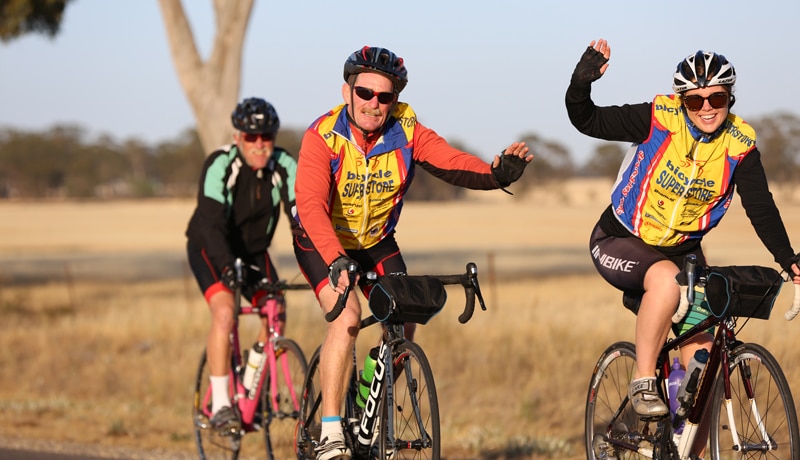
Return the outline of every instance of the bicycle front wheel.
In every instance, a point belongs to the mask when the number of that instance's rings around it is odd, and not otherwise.
[[[289,458],[294,456],[294,433],[300,414],[300,406],[307,369],[306,359],[301,349],[292,339],[282,338],[275,342],[274,351],[276,358],[276,368],[273,374],[269,368],[265,369],[267,374],[262,385],[261,400],[261,407],[263,419],[266,423],[263,431],[267,452],[267,457],[272,460]],[[277,387],[273,399],[272,383]]]
[[[243,438],[238,435],[221,435],[210,426],[211,410],[211,392],[206,352],[203,351],[197,371],[194,395],[193,416],[196,443],[200,460],[238,460]]]
[[[319,367],[320,361],[320,351],[318,347],[308,363],[307,372],[302,391],[302,397],[300,407],[300,416],[297,421],[294,436],[296,457],[300,460],[316,460],[315,448],[319,445],[322,423],[322,410],[321,379]]]
[[[441,446],[438,398],[430,364],[421,347],[414,342],[404,341],[393,349],[394,374],[393,399],[391,406],[387,404],[386,389],[382,398],[382,419],[378,428],[378,447],[379,459],[439,459]]]
[[[712,402],[710,444],[711,459],[717,460],[740,459],[773,459],[800,460],[800,443],[796,410],[788,383],[776,359],[764,348],[758,344],[747,343],[739,346],[731,352],[730,371],[730,401],[726,397],[726,386],[721,374],[717,380]]]
[[[629,342],[617,342],[608,347],[599,358],[592,375],[587,395],[585,414],[585,442],[587,459],[596,460],[607,458],[628,459],[643,458],[634,451],[613,448],[606,440],[610,437],[624,437],[630,432],[639,432],[642,423],[627,400],[628,388],[635,372],[636,360],[635,346]]]

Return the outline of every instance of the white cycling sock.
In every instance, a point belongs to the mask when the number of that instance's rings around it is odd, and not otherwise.
[[[211,376],[209,377],[212,390],[212,415],[215,414],[223,407],[231,405],[230,400],[230,396],[228,391],[229,383],[229,378],[228,374],[223,376]]]
[[[327,437],[329,440],[336,439],[343,441],[344,437],[342,430],[341,417],[335,416],[337,417],[323,417],[321,429],[320,440],[325,440]]]

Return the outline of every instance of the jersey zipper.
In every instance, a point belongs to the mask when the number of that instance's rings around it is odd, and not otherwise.
[[[674,207],[668,224],[667,231],[657,245],[661,245],[670,234],[669,229],[672,229],[679,213],[682,209],[682,203],[687,197],[689,193],[697,172],[697,163],[695,160],[699,145],[698,141],[695,139],[689,153],[686,157],[687,159],[691,160],[692,164],[691,174],[689,176],[685,189],[676,202]]]

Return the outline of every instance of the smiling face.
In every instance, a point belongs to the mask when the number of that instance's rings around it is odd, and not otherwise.
[[[730,94],[728,89],[723,86],[716,85],[703,88],[694,89],[687,91],[682,95],[684,107],[690,120],[697,128],[706,133],[713,133],[723,124],[729,112],[730,102]],[[702,106],[697,110],[691,110],[690,107],[696,108],[695,104],[699,105],[702,101]],[[690,104],[686,99],[694,99],[694,104]],[[725,98],[716,93],[725,93]]]
[[[238,132],[234,134],[234,140],[246,163],[254,170],[264,168],[274,148],[274,135],[269,133],[257,134],[253,134],[242,132]]]
[[[387,103],[380,103],[381,97],[376,94],[393,92],[393,82],[387,77],[378,73],[364,72],[356,75],[352,89],[348,82],[342,85],[342,94],[345,102],[349,105],[353,119],[358,127],[367,132],[374,132],[381,129],[389,116],[396,97]],[[357,94],[355,90],[356,86],[372,91],[370,99],[366,100]]]

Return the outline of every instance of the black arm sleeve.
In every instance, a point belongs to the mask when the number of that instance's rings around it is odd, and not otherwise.
[[[232,264],[235,256],[228,242],[229,234],[227,212],[225,204],[211,197],[227,193],[224,186],[225,170],[227,162],[215,163],[218,158],[226,154],[222,151],[217,151],[206,157],[198,186],[197,205],[191,218],[186,233],[188,239],[204,249],[213,267],[220,271],[224,266]],[[214,177],[219,177],[219,181],[206,179],[210,175]],[[210,186],[214,190],[207,190]]]
[[[766,176],[760,158],[760,152],[756,148],[743,159],[734,172],[734,181],[744,209],[759,238],[774,257],[775,262],[788,272],[792,274],[791,267],[794,256],[794,251],[791,245],[783,222],[768,186]]]
[[[591,87],[587,85],[581,85],[572,82],[566,91],[565,102],[568,115],[572,124],[582,133],[595,138],[613,141],[640,143],[647,139],[651,130],[651,123],[652,103],[645,103],[630,105],[599,107],[595,105],[591,98]]]

